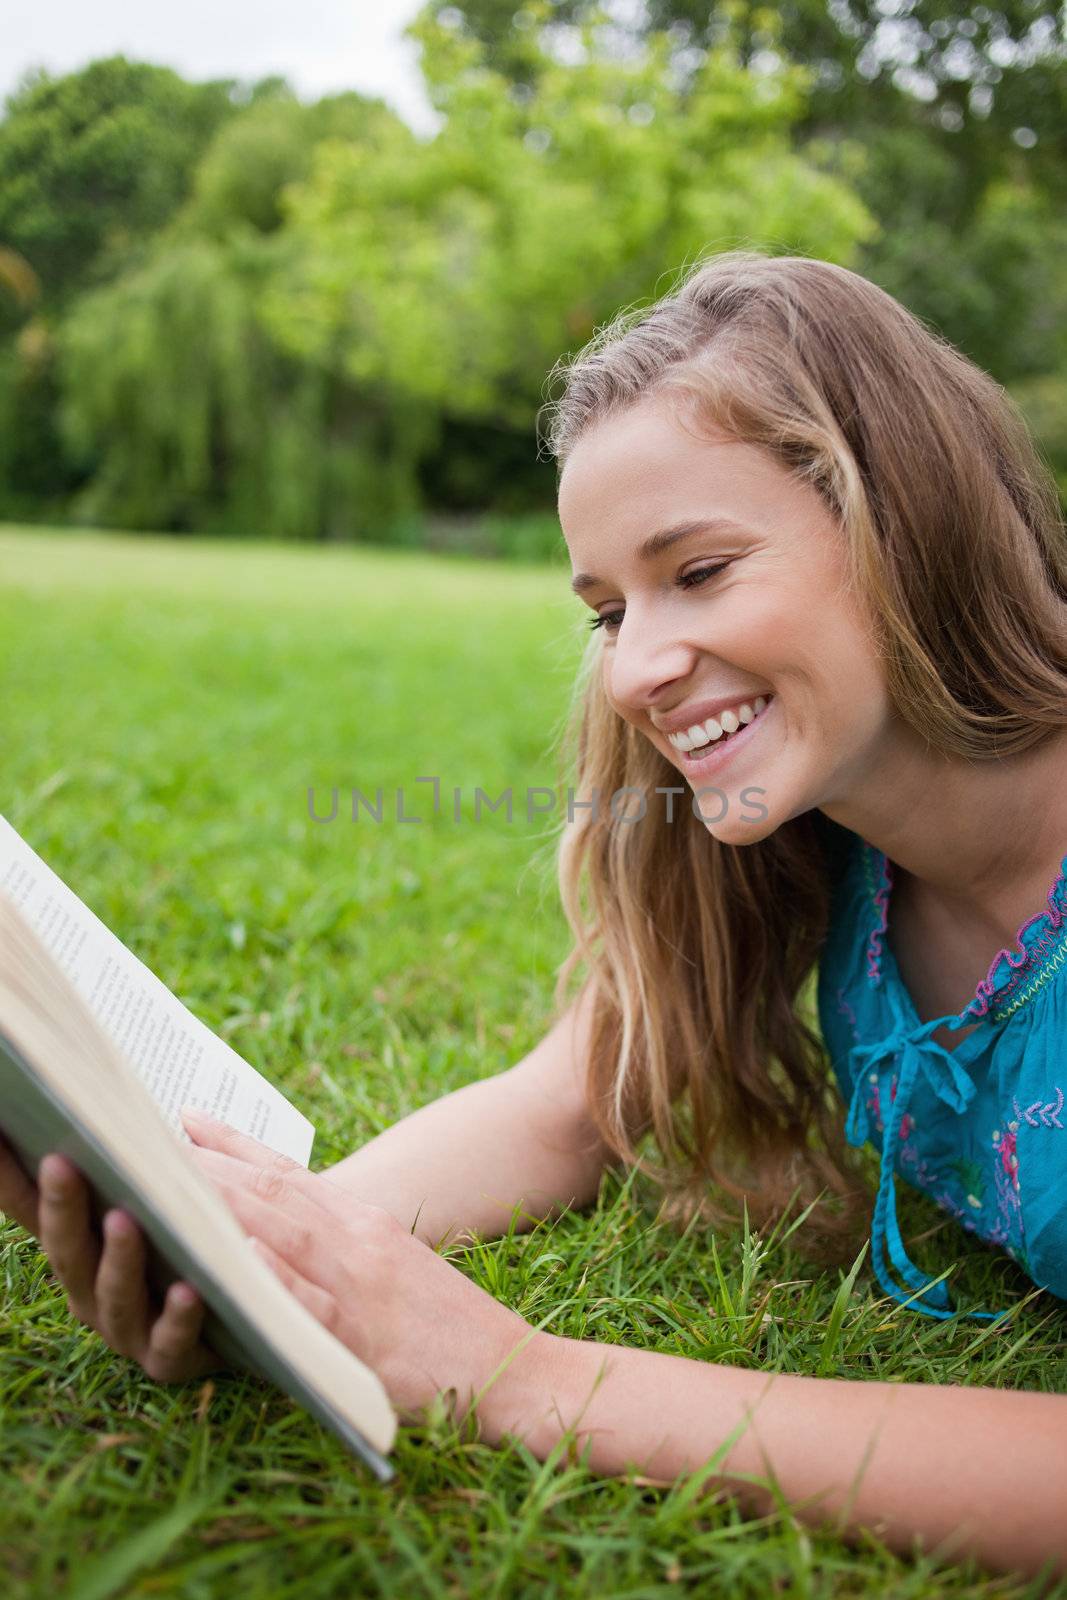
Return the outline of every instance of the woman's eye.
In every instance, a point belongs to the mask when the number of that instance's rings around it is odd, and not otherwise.
[[[724,562],[696,569],[684,574],[677,580],[680,587],[687,589],[695,587],[723,570],[729,563]],[[604,628],[613,633],[620,627],[625,612],[619,611],[611,611],[597,616],[589,621],[588,626],[593,629]]]
[[[723,570],[728,565],[727,561],[717,564],[693,570],[681,576],[678,581],[681,586],[687,588],[692,587]]]

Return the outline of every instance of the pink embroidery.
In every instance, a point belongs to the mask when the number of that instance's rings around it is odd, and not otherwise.
[[[988,1015],[994,994],[998,1003],[1016,991],[1037,965],[1062,944],[1067,933],[1064,914],[1058,902],[1062,899],[1067,903],[1067,859],[1065,855],[1058,873],[1046,894],[1047,909],[1030,918],[1016,931],[1016,950],[1003,948],[994,958],[985,977],[977,984],[974,996],[960,1015],[979,1018]],[[866,949],[867,975],[873,984],[882,982],[883,936],[887,930],[890,899],[893,885],[893,866],[887,856],[866,841],[862,841],[865,873],[879,919],[870,932]],[[873,886],[872,868],[876,861],[879,867],[881,881],[878,887]],[[1007,963],[1007,970],[998,985],[994,976],[1001,963]],[[1023,936],[1041,924],[1041,930],[1028,945]]]
[[[1018,1170],[1016,1124],[1009,1124],[1009,1129],[1001,1133],[995,1131],[993,1135],[993,1143],[998,1152],[1000,1165],[1003,1171],[1017,1182],[1017,1168]]]
[[[920,1160],[914,1148],[908,1142],[916,1126],[915,1120],[911,1113],[905,1113],[900,1122],[900,1141],[898,1147],[901,1162],[914,1164],[924,1180],[928,1176],[925,1161]],[[866,1099],[866,1103],[874,1118],[877,1127],[880,1132],[884,1130],[877,1074],[871,1073],[868,1080],[870,1084]],[[890,1102],[895,1100],[897,1085],[895,1073],[890,1081]]]
[[[983,1223],[980,1184],[974,1194],[961,1190],[959,1198],[950,1191],[946,1174],[934,1167],[920,1154],[910,1138],[918,1126],[911,1114],[907,1112],[902,1119],[898,1158],[901,1172],[914,1184],[927,1192],[937,1205],[947,1212],[966,1230],[1000,1247],[1025,1266],[1026,1257],[1019,1186],[1017,1139],[1018,1121],[1012,1121],[992,1133],[992,1144],[997,1156],[992,1167],[996,1197],[996,1212]],[[878,1074],[869,1073],[866,1102],[879,1133],[884,1131]],[[1057,1089],[1057,1101],[1049,1103],[1050,1112],[1062,1109],[1063,1095]],[[895,1073],[890,1078],[889,1097],[895,1099],[897,1079]]]
[[[1039,1099],[1024,1110],[1020,1110],[1017,1101],[1013,1099],[1013,1106],[1018,1118],[1024,1118],[1030,1126],[1037,1127],[1043,1125],[1047,1127],[1054,1126],[1062,1130],[1063,1125],[1058,1119],[1058,1113],[1063,1108],[1064,1096],[1062,1089],[1056,1087],[1057,1100],[1044,1103]]]
[[[975,1016],[984,1016],[990,1008],[990,996],[999,992],[994,980],[994,973],[1002,961],[1006,961],[1013,973],[1021,974],[1037,957],[1050,949],[1049,935],[1060,928],[1064,918],[1057,901],[1061,893],[1067,890],[1067,856],[1065,856],[1058,874],[1049,889],[1046,898],[1048,910],[1037,914],[1021,925],[1016,934],[1017,953],[1004,947],[994,958],[986,976],[977,986],[975,999],[967,1009]],[[1039,923],[1047,923],[1047,930],[1027,948],[1024,941],[1024,934]],[[1014,987],[1020,979],[1013,975],[1009,981],[1008,988]]]
[[[997,1219],[987,1236],[990,1242],[1000,1245],[1018,1261],[1025,1253],[1023,1236],[1017,1153],[1017,1122],[1010,1122],[1005,1130],[994,1130],[992,1141],[1000,1156],[994,1167],[994,1179],[997,1192],[998,1206]]]
[[[874,904],[880,911],[880,921],[871,932],[867,948],[867,973],[869,978],[876,983],[881,981],[881,966],[882,950],[881,937],[887,929],[889,901],[893,881],[891,862],[882,852],[876,852],[880,860],[883,881],[881,885],[874,893]],[[867,860],[868,870],[870,865],[870,856]]]
[[[1002,1004],[1019,989],[1027,977],[1030,962],[1037,962],[1044,957],[1053,953],[1062,941],[1057,931],[1054,927],[1046,931],[1029,945],[1027,958],[1017,964],[1011,963],[1011,974],[995,990],[998,1005]],[[985,979],[979,985],[976,992],[976,1001],[968,1009],[972,1014],[983,1015],[988,1007],[983,1000],[984,986],[989,980]],[[979,1010],[977,1005],[983,1005],[984,1009]]]

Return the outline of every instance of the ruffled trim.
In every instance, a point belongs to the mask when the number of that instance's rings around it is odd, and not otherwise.
[[[974,1016],[985,1016],[996,997],[998,1004],[1014,993],[1016,1004],[1021,1004],[1028,995],[1019,992],[1042,971],[1042,965],[1047,959],[1046,975],[1061,965],[1067,955],[1067,929],[1065,925],[1064,908],[1067,904],[1067,854],[1061,861],[1059,873],[1048,890],[1046,898],[1048,909],[1027,920],[1017,931],[1015,949],[1003,948],[994,958],[985,977],[978,983],[975,998],[966,1009]]]
[[[872,983],[878,986],[882,981],[882,939],[887,929],[889,904],[893,881],[891,864],[887,856],[864,841],[864,864],[869,888],[875,907],[879,914],[879,921],[870,933],[866,948],[867,976]],[[876,886],[872,881],[871,870],[873,861],[879,862],[879,881]]]
[[[1010,999],[1009,1013],[1027,1001],[1055,971],[1067,963],[1067,855],[1063,856],[1058,873],[1046,894],[1047,909],[1034,915],[1017,930],[1015,948],[1001,948],[992,961],[985,977],[977,984],[974,996],[958,1017],[985,1017],[994,1005]],[[866,947],[867,977],[876,986],[883,982],[882,962],[893,881],[892,864],[884,852],[862,840],[863,862],[869,897],[878,919],[870,930]]]

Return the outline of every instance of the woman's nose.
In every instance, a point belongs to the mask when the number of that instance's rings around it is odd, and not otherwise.
[[[647,711],[666,683],[691,676],[696,653],[692,644],[650,619],[641,619],[627,612],[620,627],[609,663],[609,680],[611,697],[618,704],[632,710]]]

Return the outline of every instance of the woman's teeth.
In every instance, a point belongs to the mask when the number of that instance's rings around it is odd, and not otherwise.
[[[695,724],[686,730],[668,735],[669,741],[673,747],[684,753],[689,753],[709,746],[737,731],[740,726],[749,724],[764,710],[772,696],[759,695],[752,703],[746,702],[733,709],[724,710],[718,718],[709,718],[702,724]]]

